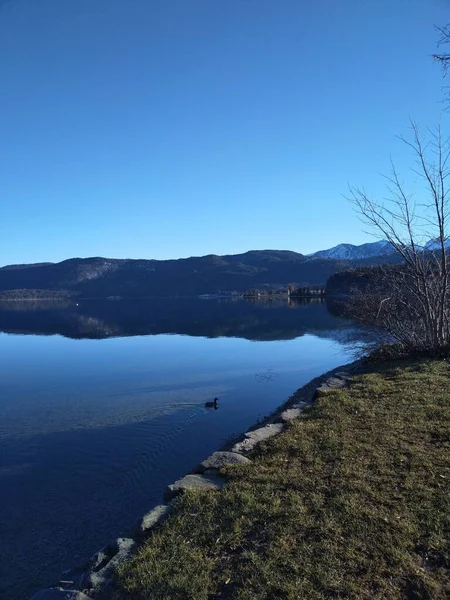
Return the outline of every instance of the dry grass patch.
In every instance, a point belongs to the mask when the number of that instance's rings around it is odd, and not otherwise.
[[[294,599],[321,600],[325,598],[443,600],[450,597],[450,368],[445,361],[422,361],[385,366],[376,373],[357,377],[349,389],[333,392],[319,399],[307,414],[289,426],[286,433],[260,446],[251,465],[226,468],[229,484],[221,493],[189,493],[179,499],[176,510],[169,519],[119,572],[120,598],[125,600],[200,600],[227,599],[245,600]]]

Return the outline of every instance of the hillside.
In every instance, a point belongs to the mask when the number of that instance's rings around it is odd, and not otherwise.
[[[329,295],[347,295],[356,290],[362,291],[373,281],[374,277],[378,274],[378,270],[372,267],[362,268],[338,272],[332,275],[328,280],[326,286],[326,293]]]
[[[164,296],[185,296],[234,290],[243,291],[256,287],[286,285],[291,282],[301,285],[324,285],[330,276],[337,272],[353,268],[358,265],[358,261],[312,258],[290,251],[265,250],[247,252],[243,254],[222,256],[212,255],[173,260],[146,260],[95,258],[75,258],[56,263],[10,266],[0,268],[0,295],[12,297],[45,297],[49,291],[51,296],[98,297],[118,296],[129,297]],[[387,257],[373,257],[369,263],[374,264],[387,261]],[[369,264],[365,258],[364,264]]]
[[[385,240],[363,244],[358,246],[351,244],[343,243],[329,249],[316,252],[309,256],[317,258],[325,258],[343,260],[356,260],[388,255],[393,253],[393,247],[389,242]]]
[[[326,285],[326,293],[331,296],[342,295],[347,295],[357,291],[360,292],[365,292],[369,286],[373,285],[374,281],[382,282],[387,273],[392,272],[392,269],[399,270],[400,266],[391,264],[390,266],[378,267],[380,266],[360,266],[354,269],[337,272],[330,277]]]

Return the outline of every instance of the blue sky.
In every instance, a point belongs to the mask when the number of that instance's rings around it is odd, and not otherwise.
[[[437,35],[432,26],[450,22],[450,2],[446,0],[93,0],[0,0],[0,264],[62,260],[74,256],[172,258],[213,253],[220,254],[267,248],[288,249],[307,253],[343,242],[360,243],[371,240],[344,197],[348,183],[363,185],[375,195],[383,194],[381,173],[387,171],[391,153],[407,179],[410,154],[394,135],[407,134],[409,116],[426,126],[449,121],[442,102],[444,80],[430,56],[436,49]]]

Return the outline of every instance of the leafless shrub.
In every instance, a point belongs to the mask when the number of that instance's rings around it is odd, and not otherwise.
[[[424,184],[423,195],[419,200],[407,192],[392,161],[390,174],[386,177],[387,197],[380,201],[372,200],[362,188],[351,187],[349,199],[353,202],[363,221],[389,241],[393,248],[403,259],[401,267],[377,269],[369,286],[354,295],[350,308],[352,316],[380,333],[379,346],[389,340],[403,353],[412,354],[416,353],[439,355],[446,354],[450,351],[449,269],[447,251],[449,206],[446,182],[450,171],[448,165],[450,145],[449,140],[444,138],[439,127],[428,131],[427,139],[421,138],[417,125],[411,121],[412,141],[401,138],[413,152],[416,160],[415,172]]]

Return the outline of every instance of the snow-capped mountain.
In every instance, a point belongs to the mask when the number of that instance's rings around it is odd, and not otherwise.
[[[428,241],[426,245],[424,246],[425,250],[432,251],[441,249],[441,243],[438,237],[437,239],[432,239]],[[450,240],[446,240],[445,243],[445,247],[448,248],[450,247]]]
[[[340,244],[332,248],[326,250],[322,250],[309,255],[310,257],[319,258],[325,258],[339,260],[355,260],[387,255],[393,253],[394,250],[389,242],[385,240],[382,240],[370,243],[366,243],[358,246],[351,244]]]

